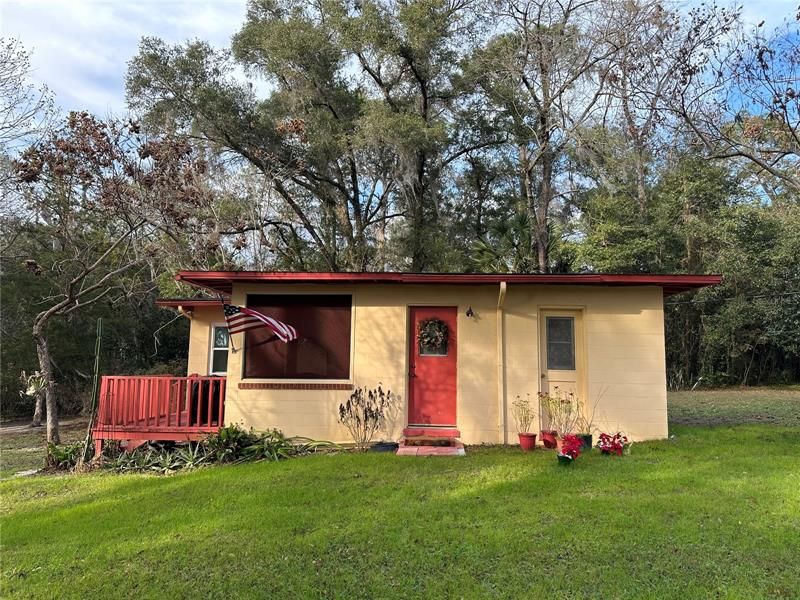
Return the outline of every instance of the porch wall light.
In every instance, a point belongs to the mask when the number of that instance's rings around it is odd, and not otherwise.
[[[475,314],[471,306],[469,306],[466,312],[466,317],[469,318],[473,318]]]

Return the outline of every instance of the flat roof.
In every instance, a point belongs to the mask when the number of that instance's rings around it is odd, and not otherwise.
[[[567,285],[620,286],[659,286],[666,296],[721,283],[722,275],[701,275],[691,274],[667,275],[645,274],[510,274],[488,273],[484,274],[448,273],[359,272],[274,272],[252,271],[179,271],[174,279],[193,286],[228,295],[232,293],[234,283],[294,284],[332,284],[336,283],[353,284],[377,284],[470,285],[496,285],[502,282],[512,284]]]

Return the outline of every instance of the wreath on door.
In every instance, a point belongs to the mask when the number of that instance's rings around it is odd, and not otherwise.
[[[446,354],[447,350],[449,335],[449,330],[447,324],[439,318],[432,318],[420,322],[418,326],[417,338],[420,354]]]

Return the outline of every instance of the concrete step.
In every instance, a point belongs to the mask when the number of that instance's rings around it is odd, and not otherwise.
[[[465,449],[463,444],[458,440],[452,440],[451,445],[407,445],[404,440],[400,445],[396,453],[399,456],[465,456]]]

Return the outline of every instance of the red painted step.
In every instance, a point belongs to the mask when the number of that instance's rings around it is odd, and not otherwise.
[[[460,437],[460,430],[453,428],[427,427],[416,427],[412,426],[404,429],[402,434],[406,437],[418,437],[441,438],[456,438]]]

